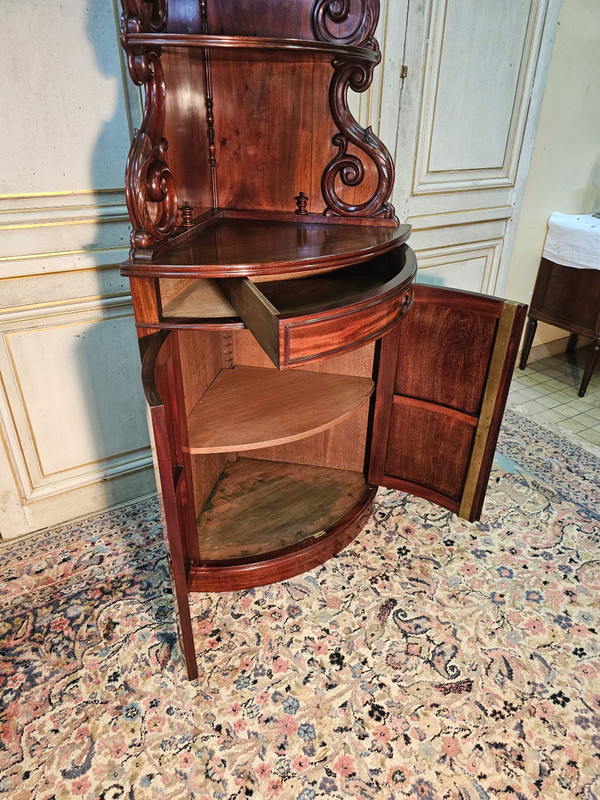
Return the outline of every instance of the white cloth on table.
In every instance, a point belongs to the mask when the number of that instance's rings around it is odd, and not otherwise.
[[[548,231],[543,251],[543,257],[558,264],[570,267],[585,269],[600,269],[600,219],[590,214],[568,215],[555,211],[550,217],[548,223]]]

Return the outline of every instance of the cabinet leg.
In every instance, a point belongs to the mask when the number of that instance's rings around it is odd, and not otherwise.
[[[579,391],[579,398],[584,396],[593,373],[598,363],[600,356],[600,339],[593,342],[592,347],[587,359],[582,380]]]
[[[184,658],[188,680],[195,680],[198,676],[198,671],[193,634],[186,575],[184,563],[177,545],[173,548],[171,539],[167,548],[167,558],[173,594],[175,618],[179,642]]]
[[[522,371],[525,369],[534,337],[535,335],[538,323],[535,319],[529,317],[523,342],[523,347],[519,367]]]

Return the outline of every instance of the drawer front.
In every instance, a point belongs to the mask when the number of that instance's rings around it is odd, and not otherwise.
[[[393,327],[412,305],[413,290],[409,289],[398,295],[388,297],[360,306],[351,306],[335,312],[325,312],[309,319],[286,320],[279,323],[280,337],[280,367],[288,367],[331,356],[357,348],[381,336]]]
[[[246,326],[276,366],[281,369],[303,364],[354,349],[382,336],[395,325],[410,307],[413,298],[412,285],[416,272],[416,259],[412,250],[405,245],[395,251],[372,261],[325,275],[294,280],[284,280],[268,283],[253,283],[246,278],[227,278],[218,281],[219,286]]]

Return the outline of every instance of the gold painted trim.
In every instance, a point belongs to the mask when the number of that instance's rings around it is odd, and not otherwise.
[[[488,439],[507,350],[510,340],[518,304],[505,301],[501,313],[487,380],[478,424],[475,433],[475,438],[468,469],[458,514],[463,518],[468,519],[471,513],[475,493]]]
[[[74,211],[101,211],[107,209],[119,207],[126,208],[125,197],[114,202],[95,203],[47,206],[40,205],[36,206],[19,207],[15,207],[0,209],[0,219],[4,217],[20,215],[30,215],[38,213],[49,214],[55,213],[64,214]],[[17,226],[21,223],[15,223]]]
[[[124,195],[125,191],[124,187],[119,187],[115,188],[96,189],[82,190],[58,190],[47,192],[13,193],[0,194],[0,200],[11,199],[22,199],[50,197],[79,196],[84,196],[98,194],[120,193]]]
[[[19,230],[52,227],[59,227],[88,224],[96,224],[120,222],[129,222],[129,217],[125,214],[117,215],[83,218],[76,218],[64,220],[58,220],[30,223],[17,223],[5,225],[0,224],[0,231]]]
[[[129,248],[125,245],[100,248],[90,248],[62,251],[53,251],[44,253],[24,254],[9,256],[4,256],[0,257],[0,263],[4,262],[8,262],[47,258],[51,258],[59,256],[82,255],[97,253],[121,251],[127,253]],[[94,265],[89,266],[81,269],[87,269],[100,268]],[[73,269],[65,271],[80,271]],[[20,274],[18,277],[27,277]],[[44,274],[50,274],[45,272]]]
[[[13,410],[11,406],[6,384],[0,371],[0,390],[8,418],[3,418],[0,412],[0,435],[7,459],[19,497],[22,503],[26,501],[28,489],[33,492],[34,484],[29,465],[19,437],[18,430]],[[22,472],[15,460],[20,457]],[[12,434],[14,444],[10,443]],[[8,430],[8,423],[13,430]],[[14,449],[16,444],[18,452]],[[25,481],[29,481],[26,487]]]
[[[3,281],[11,281],[20,280],[24,278],[37,278],[44,276],[60,273],[62,275],[72,273],[74,274],[91,269],[98,271],[119,270],[119,264],[101,264],[99,265],[91,265],[88,267],[67,268],[55,271],[45,271],[42,273],[32,273],[12,275],[0,275],[0,283]],[[26,260],[32,256],[23,256],[17,260]],[[87,252],[96,252],[94,251],[84,251]],[[5,310],[3,308],[0,313]],[[61,255],[60,253],[55,255]]]
[[[86,470],[72,477],[76,478],[83,477],[91,472],[100,473],[112,469],[119,468],[142,461],[142,466],[153,463],[151,457],[143,454],[150,449],[148,445],[143,445],[139,447],[101,458],[80,463],[75,466],[67,467],[51,472],[44,473],[40,472],[42,479],[47,480],[54,479],[64,473],[71,473],[77,470]],[[113,462],[117,460],[116,464],[102,468],[100,465],[107,462]],[[127,460],[118,460],[122,456],[136,456]],[[34,490],[45,488],[46,484],[44,485],[34,486]]]
[[[131,305],[131,294],[128,292],[120,292],[112,294],[93,295],[61,301],[60,306],[65,308],[65,313],[71,313],[68,305],[79,304],[95,304],[96,306],[103,301],[109,301],[117,299],[128,300]],[[18,306],[6,307],[0,308],[0,327],[3,323],[3,317],[10,315],[28,314],[33,311],[40,311],[57,306],[57,300]]]

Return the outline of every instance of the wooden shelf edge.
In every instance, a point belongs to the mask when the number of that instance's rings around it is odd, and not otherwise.
[[[253,51],[258,54],[265,53],[292,55],[298,57],[318,55],[328,58],[339,57],[376,64],[378,60],[377,53],[372,49],[354,46],[311,40],[264,37],[191,33],[137,33],[127,35],[127,46],[166,47],[183,47],[205,49],[230,57]]]
[[[371,395],[375,385],[370,378],[295,370],[279,371],[271,368],[238,366],[232,369],[222,370],[188,416],[189,443],[182,449],[191,454],[202,454],[236,452],[279,445],[309,437],[332,427],[348,417]]]

